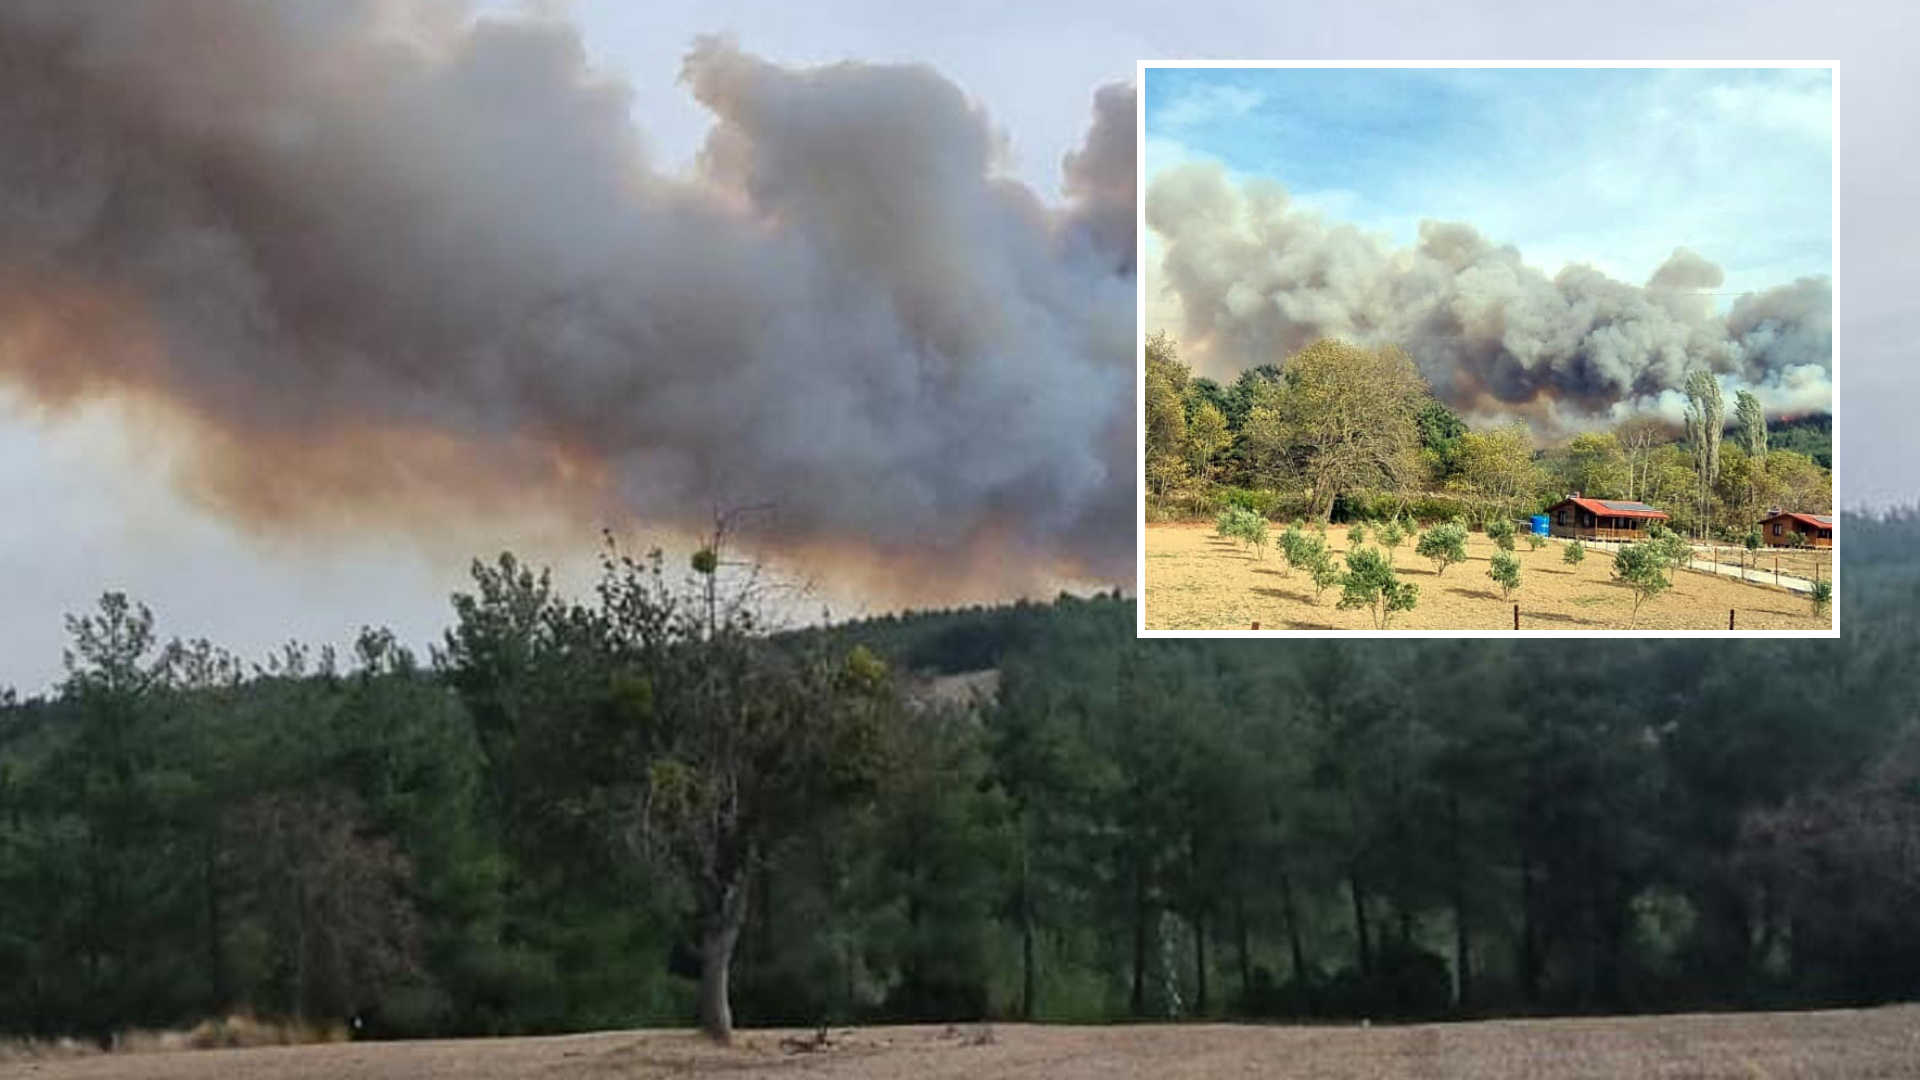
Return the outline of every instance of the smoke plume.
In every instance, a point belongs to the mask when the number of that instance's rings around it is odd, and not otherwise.
[[[693,171],[669,174],[650,163],[626,87],[591,70],[574,30],[544,18],[475,19],[454,8],[395,0],[262,4],[241,0],[0,0],[0,380],[48,403],[125,398],[190,451],[178,481],[193,496],[252,526],[287,529],[370,522],[432,532],[448,507],[558,507],[588,520],[699,526],[716,505],[769,504],[782,549],[858,553],[879,566],[964,573],[986,558],[1060,576],[1116,574],[1131,564],[1133,492],[1133,88],[1100,90],[1085,145],[1065,159],[1061,205],[997,173],[1000,139],[978,106],[931,69],[846,62],[802,71],[765,62],[718,38],[695,44],[682,79],[716,123]]]
[[[1217,165],[1191,163],[1156,176],[1146,195],[1146,222],[1164,241],[1162,281],[1181,302],[1181,346],[1222,377],[1281,357],[1321,337],[1336,337],[1367,345],[1399,344],[1413,356],[1443,402],[1475,417],[1524,415],[1546,436],[1596,427],[1642,410],[1679,420],[1687,371],[1704,366],[1717,374],[1729,396],[1738,388],[1754,392],[1772,416],[1831,411],[1832,390],[1831,281],[1817,276],[1739,298],[1723,311],[1709,295],[1725,282],[1721,268],[1694,252],[1678,248],[1642,287],[1614,280],[1588,266],[1570,265],[1551,278],[1523,261],[1519,250],[1491,242],[1469,225],[1425,220],[1412,249],[1396,249],[1357,228],[1291,205],[1285,188],[1264,180],[1236,187]]]

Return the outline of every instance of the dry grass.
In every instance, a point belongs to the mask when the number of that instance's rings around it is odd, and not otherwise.
[[[118,1054],[0,1066],[0,1075],[56,1080],[320,1080],[410,1080],[540,1078],[552,1080],[717,1076],[747,1080],[783,1076],[884,1080],[1008,1080],[1019,1077],[1084,1080],[1142,1077],[1188,1080],[1218,1077],[1314,1078],[1318,1080],[1624,1080],[1651,1076],[1693,1080],[1831,1080],[1912,1076],[1920,1053],[1920,1006],[1863,1011],[1495,1022],[1372,1028],[1209,1025],[1147,1025],[1100,1028],[999,1026],[987,1040],[970,1030],[933,1027],[835,1029],[830,1049],[801,1053],[781,1048],[796,1032],[750,1032],[732,1049],[713,1048],[689,1032],[611,1033],[554,1038],[376,1043],[177,1053]]]
[[[1216,537],[1211,524],[1183,523],[1145,526],[1145,624],[1150,631],[1248,629],[1257,620],[1263,629],[1373,629],[1366,611],[1336,609],[1338,590],[1330,588],[1317,599],[1304,571],[1290,571],[1272,545],[1261,558],[1236,541]],[[1563,564],[1563,542],[1555,540],[1539,551],[1528,551],[1522,538],[1517,554],[1522,566],[1522,585],[1507,602],[1487,575],[1490,555],[1498,548],[1478,532],[1469,537],[1468,560],[1437,575],[1431,563],[1415,555],[1411,539],[1394,553],[1401,578],[1421,587],[1417,607],[1394,616],[1394,629],[1443,630],[1512,630],[1512,603],[1521,605],[1521,631],[1627,630],[1633,604],[1631,591],[1610,579],[1611,553],[1591,549],[1579,568]],[[1682,570],[1673,588],[1641,606],[1636,630],[1725,630],[1729,609],[1735,609],[1737,629],[1829,630],[1832,616],[1816,618],[1805,596],[1735,578]],[[1347,529],[1335,526],[1327,534],[1328,546],[1341,556],[1347,549]]]
[[[138,1054],[195,1050],[228,1049],[346,1042],[351,1037],[346,1025],[339,1022],[321,1023],[284,1019],[260,1019],[243,1013],[204,1021],[186,1030],[159,1030],[133,1029],[114,1034],[114,1054]],[[98,1055],[101,1051],[96,1045],[69,1038],[50,1041],[0,1040],[0,1065],[10,1062],[42,1061]]]

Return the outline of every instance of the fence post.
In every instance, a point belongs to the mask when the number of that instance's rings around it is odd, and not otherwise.
[[[1252,630],[1257,631],[1260,629],[1260,624],[1257,620],[1252,623]]]
[[[1733,631],[1735,628],[1735,609],[1730,608],[1729,613],[1729,618],[1728,627],[1729,631]]]
[[[1776,551],[1775,560],[1775,565],[1774,570],[1776,587],[1779,587],[1779,557]]]
[[[1520,607],[1518,603],[1513,604],[1513,616],[1514,628],[1517,632],[1520,628]]]

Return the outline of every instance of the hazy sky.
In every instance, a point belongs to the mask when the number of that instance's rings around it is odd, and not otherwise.
[[[1139,60],[1209,59],[1308,66],[1546,64],[1838,66],[1841,254],[1836,281],[1840,311],[1843,502],[1920,496],[1920,483],[1905,463],[1920,456],[1920,426],[1909,422],[1915,388],[1909,360],[1917,324],[1909,249],[1920,224],[1913,202],[1912,132],[1920,129],[1920,82],[1909,59],[1920,21],[1907,5],[1784,2],[1543,5],[1527,2],[1283,4],[1269,3],[1006,2],[924,5],[826,0],[810,4],[602,0],[557,6],[579,22],[589,53],[633,87],[633,119],[661,161],[685,162],[701,144],[707,117],[677,82],[682,53],[699,33],[730,32],[750,51],[783,63],[853,58],[926,61],[967,89],[1004,133],[1007,169],[1050,197],[1059,190],[1060,158],[1086,133],[1090,94],[1098,84],[1130,76]],[[167,488],[166,452],[123,412],[104,406],[56,416],[36,411],[0,385],[0,682],[36,691],[58,675],[63,613],[86,609],[102,589],[123,588],[154,606],[166,632],[207,636],[254,656],[286,638],[342,642],[362,622],[387,623],[418,643],[434,635],[465,566],[398,541],[367,540],[349,549],[260,541],[190,507]],[[1754,248],[1751,274],[1797,257],[1787,247],[1774,254]],[[467,547],[485,553],[507,539],[474,533]],[[1541,236],[1542,251],[1572,251],[1579,241]],[[1626,245],[1592,257],[1630,263],[1639,257]],[[1325,190],[1365,192],[1365,185],[1328,176]],[[1398,209],[1384,201],[1377,212],[1387,228]],[[1745,174],[1728,180],[1730,193],[1748,190]]]

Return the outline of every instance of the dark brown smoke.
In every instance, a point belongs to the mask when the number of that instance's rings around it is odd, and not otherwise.
[[[1710,295],[1725,282],[1721,268],[1697,253],[1679,247],[1643,286],[1617,281],[1588,266],[1570,265],[1551,278],[1525,262],[1517,249],[1488,240],[1468,224],[1425,221],[1411,249],[1395,249],[1356,228],[1294,207],[1282,186],[1261,180],[1238,187],[1216,166],[1196,163],[1158,174],[1146,193],[1146,222],[1164,241],[1163,282],[1181,303],[1181,345],[1215,374],[1229,377],[1248,366],[1277,360],[1318,338],[1337,337],[1363,344],[1400,344],[1413,355],[1443,401],[1476,416],[1525,415],[1548,436],[1591,428],[1646,410],[1677,421],[1684,407],[1685,373],[1699,366],[1715,371],[1729,396],[1738,388],[1753,391],[1771,415],[1832,409],[1831,279],[1810,277],[1741,298],[1723,310]]]
[[[1066,159],[1060,206],[996,172],[996,137],[977,104],[929,68],[845,63],[803,70],[774,66],[718,38],[695,44],[682,76],[716,123],[693,175],[667,175],[650,164],[625,85],[593,72],[571,27],[544,19],[474,20],[432,5],[379,0],[262,5],[244,0],[0,0],[0,379],[54,403],[118,396],[155,403],[165,437],[190,441],[185,491],[262,529],[381,524],[431,533],[450,504],[510,515],[516,506],[562,506],[585,521],[699,526],[715,506],[771,504],[765,527],[777,546],[897,567],[982,573],[982,551],[1029,579],[1121,575],[1132,557],[1133,88],[1100,90],[1087,143]]]

